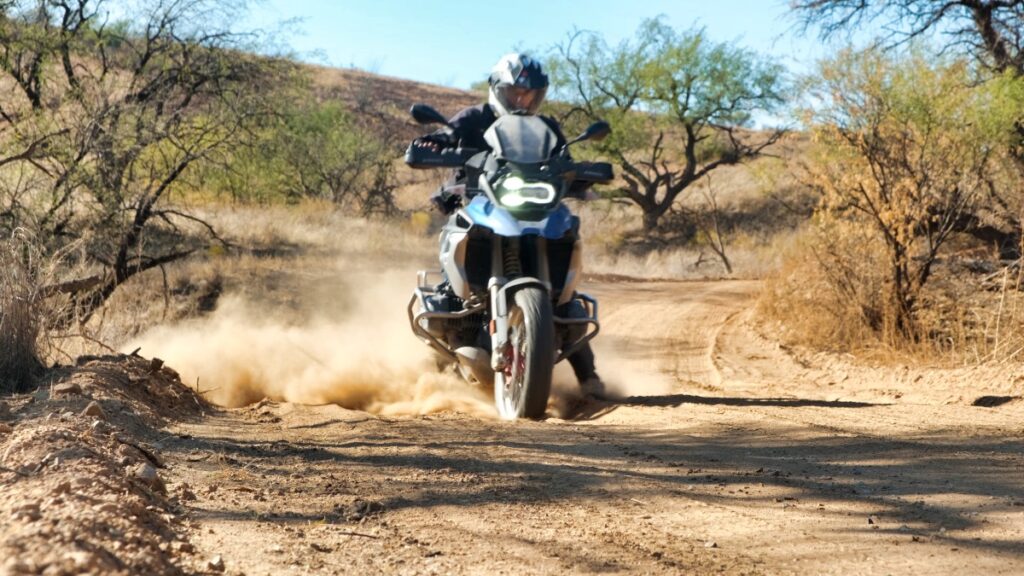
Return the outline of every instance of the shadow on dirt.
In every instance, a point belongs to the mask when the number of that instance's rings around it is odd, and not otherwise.
[[[850,401],[833,401],[787,398],[753,398],[731,397],[716,397],[681,394],[660,396],[635,396],[615,401],[612,405],[663,407],[676,407],[687,404],[738,406],[807,407],[838,408],[860,408],[886,405],[873,403]]]
[[[702,396],[686,394],[674,394],[670,395],[646,396],[635,396],[609,401],[581,401],[570,408],[563,418],[578,421],[596,420],[625,406],[646,407],[679,407],[687,404],[700,405],[714,405],[744,407],[810,407],[833,408],[863,408],[889,405],[885,404],[853,401],[835,401],[789,398],[755,398]]]
[[[248,474],[238,483],[265,484],[268,490],[283,486],[307,497],[307,507],[275,516],[287,522],[344,522],[329,507],[333,497],[361,495],[379,502],[385,514],[406,509],[426,509],[439,506],[471,507],[492,504],[537,504],[557,500],[619,502],[674,499],[679,507],[697,501],[738,512],[788,507],[829,520],[839,533],[896,533],[959,547],[1024,556],[1024,543],[993,539],[981,540],[953,534],[989,522],[979,515],[1002,515],[1024,511],[1024,475],[1024,440],[982,435],[967,438],[960,432],[938,429],[909,437],[886,438],[838,433],[824,426],[784,425],[765,432],[755,421],[748,425],[696,423],[673,430],[642,430],[598,424],[546,423],[501,424],[460,417],[444,419],[377,420],[323,424],[317,437],[298,441],[266,440],[266,430],[260,431],[261,441],[230,437],[195,437],[164,447],[169,452],[212,452],[218,458],[193,465],[198,471],[223,475],[227,466],[242,465]],[[678,406],[684,404],[766,407],[782,411],[810,408],[871,408],[867,403],[780,399],[710,398],[676,394],[668,397],[626,399],[626,403],[645,406]],[[253,513],[210,505],[196,508],[199,517],[246,521]],[[853,504],[873,510],[871,522],[849,510]],[[324,479],[349,478],[341,492]]]

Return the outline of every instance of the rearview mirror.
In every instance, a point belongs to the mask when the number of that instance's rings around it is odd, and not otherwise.
[[[581,136],[579,140],[594,140],[598,141],[604,139],[611,132],[611,128],[608,122],[601,120],[590,125]]]
[[[581,134],[571,141],[569,142],[570,144],[586,140],[593,140],[598,141],[604,139],[607,135],[611,133],[611,128],[607,121],[600,120],[590,125],[590,126]]]
[[[447,119],[437,111],[428,105],[420,103],[412,105],[410,113],[416,122],[422,125],[439,123],[440,124],[448,125]]]

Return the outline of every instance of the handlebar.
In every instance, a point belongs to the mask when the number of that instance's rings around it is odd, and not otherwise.
[[[405,163],[415,169],[446,168],[462,168],[470,158],[480,151],[473,148],[448,148],[437,151],[425,146],[416,146],[415,141],[407,148],[404,159]],[[614,177],[612,165],[606,162],[581,162],[572,164],[575,169],[574,181],[590,183],[606,183],[612,181]]]

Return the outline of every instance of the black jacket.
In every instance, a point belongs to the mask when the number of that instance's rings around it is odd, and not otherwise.
[[[444,148],[459,147],[476,149],[482,151],[491,149],[484,139],[484,133],[498,118],[489,104],[485,103],[463,109],[448,120],[451,126],[422,137],[418,140],[433,142]],[[446,214],[450,214],[457,206],[461,205],[461,198],[446,191],[446,185],[443,185],[432,194],[430,199],[437,209]],[[567,141],[557,121],[547,116],[538,116],[555,132],[557,140],[556,149],[565,146]],[[464,182],[466,178],[466,172],[464,168],[455,169],[448,181],[448,185]]]
[[[452,128],[445,128],[422,138],[428,141],[435,142],[445,147],[452,147],[456,146],[481,150],[491,150],[484,139],[484,133],[493,124],[497,117],[494,111],[489,104],[485,103],[463,109],[449,120]],[[565,145],[566,140],[557,121],[547,116],[539,116],[554,131],[557,137],[557,144],[559,148]]]

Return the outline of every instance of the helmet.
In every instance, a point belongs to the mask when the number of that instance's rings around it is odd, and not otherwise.
[[[537,112],[545,96],[548,85],[548,79],[539,62],[524,54],[511,53],[503,56],[492,69],[489,79],[489,102],[499,116],[506,114],[533,115]]]

